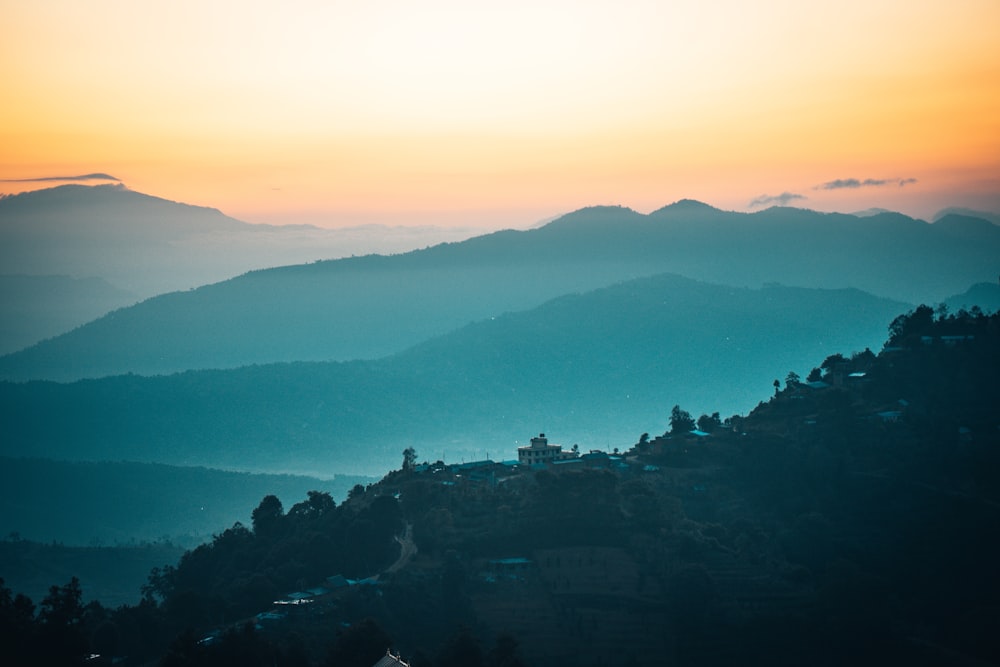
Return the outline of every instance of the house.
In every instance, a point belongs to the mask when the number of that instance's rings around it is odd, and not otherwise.
[[[819,380],[803,383],[803,385],[811,389],[817,390],[829,388],[831,385],[825,381]]]
[[[579,455],[574,451],[563,452],[561,445],[549,444],[544,433],[540,433],[538,437],[533,437],[529,446],[518,447],[518,463],[528,465],[552,463],[556,461],[574,459]]]
[[[373,667],[409,667],[409,663],[403,661],[399,655],[393,655],[390,649],[387,648],[386,655],[373,665]]]

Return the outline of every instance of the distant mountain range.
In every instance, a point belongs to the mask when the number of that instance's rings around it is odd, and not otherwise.
[[[963,309],[968,310],[974,307],[978,307],[987,313],[1000,311],[1000,283],[978,283],[962,293],[948,298],[944,302],[951,312],[957,312]]]
[[[275,494],[290,505],[305,499],[309,490],[328,491],[337,502],[342,502],[353,484],[376,481],[369,478],[343,476],[324,480],[302,476],[253,474],[209,469],[121,462],[74,462],[0,457],[0,537],[15,534],[21,539],[85,546],[124,544],[147,541],[170,540],[176,544],[195,546],[237,521],[250,525],[250,510],[264,495]]]
[[[980,282],[994,280],[1000,255],[1000,228],[980,219],[948,215],[932,225],[890,212],[862,218],[790,208],[774,208],[752,214],[725,212],[687,199],[646,215],[619,206],[582,209],[533,230],[500,232],[392,256],[365,256],[261,270],[189,291],[166,294],[114,312],[69,333],[0,359],[0,377],[15,379],[41,378],[67,380],[129,372],[151,374],[287,361],[372,359],[391,354],[469,323],[506,312],[530,309],[561,295],[592,290],[625,280],[667,272],[716,283],[755,288],[769,282],[825,289],[855,288],[909,303],[936,302]],[[194,212],[224,229],[240,224],[205,208]],[[141,206],[170,207],[132,193]],[[122,192],[107,189],[100,196],[121,196]]]
[[[1000,213],[984,211],[962,207],[948,207],[936,213],[933,219],[937,221],[950,215],[957,215],[978,218],[986,220],[996,225],[1000,225]]]
[[[771,381],[793,370],[804,376],[814,362],[835,351],[859,351],[882,343],[889,322],[908,306],[851,289],[827,290],[775,286],[753,289],[713,285],[668,274],[629,281],[580,295],[563,296],[529,311],[492,317],[377,361],[290,363],[187,372],[163,377],[121,376],[63,384],[50,382],[0,383],[0,454],[82,460],[128,460],[313,474],[370,474],[396,465],[404,447],[416,446],[424,458],[450,460],[514,457],[516,443],[540,431],[549,431],[558,442],[579,443],[583,449],[637,438],[636,427],[663,432],[674,403],[696,412],[746,412],[773,391]]]
[[[0,354],[6,354],[29,346],[43,339],[53,337],[102,316],[111,310],[134,304],[139,300],[137,295],[115,287],[101,278],[74,278],[63,275],[0,275]]]
[[[0,301],[0,320],[17,322],[17,331],[0,330],[0,352],[9,352],[72,329],[113,309],[159,294],[223,280],[250,270],[376,252],[402,252],[444,241],[465,239],[478,232],[472,228],[394,227],[367,225],[338,229],[324,229],[307,225],[281,226],[249,224],[229,217],[214,209],[182,204],[128,190],[123,185],[66,185],[0,198],[0,275],[0,288],[11,274],[21,286],[31,277],[39,283],[26,288],[32,295],[49,289],[46,298],[35,301],[32,310]],[[72,294],[49,288],[55,277],[73,278]],[[108,294],[93,283],[96,279],[110,284],[117,293]],[[94,308],[80,309],[80,298]]]

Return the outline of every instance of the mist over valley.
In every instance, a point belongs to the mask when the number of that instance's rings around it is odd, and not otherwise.
[[[622,656],[669,656],[679,664],[731,664],[736,655],[763,663],[783,654],[796,664],[839,637],[836,656],[998,656],[997,647],[954,618],[985,626],[994,620],[995,577],[970,585],[986,568],[976,542],[997,519],[996,393],[999,226],[956,212],[931,224],[884,210],[851,216],[780,207],[745,215],[684,199],[646,215],[621,207],[585,208],[526,231],[506,230],[404,251],[267,267],[101,312],[103,305],[135,298],[102,278],[9,274],[0,279],[8,341],[86,317],[82,325],[0,358],[0,606],[5,624],[22,623],[15,655],[35,655],[54,607],[79,605],[76,639],[130,665],[184,658],[211,665],[234,653],[284,664],[373,665],[389,646],[412,655],[435,651],[438,664],[562,664],[589,655],[609,665]],[[117,250],[142,275],[137,247],[149,248],[150,280],[173,251],[193,262],[173,269],[195,277],[196,264],[231,247],[252,262],[243,233],[271,235],[259,249],[299,243],[281,231],[253,231],[213,210],[185,206],[116,188],[94,189],[122,216],[89,214],[102,233],[123,239]],[[44,190],[35,200],[13,198],[25,220],[44,228]],[[945,537],[940,544],[912,553],[925,526]],[[903,603],[858,608],[886,587]],[[456,658],[466,646],[495,642],[484,659]],[[958,562],[962,571],[948,582],[923,576]],[[25,594],[42,603],[40,616],[24,615]],[[90,194],[72,188],[54,193],[76,201]]]

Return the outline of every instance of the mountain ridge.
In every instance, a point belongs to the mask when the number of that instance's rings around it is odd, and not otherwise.
[[[749,214],[722,211],[688,201],[647,216],[623,207],[594,207],[572,213],[544,226],[526,231],[506,230],[394,255],[371,255],[255,270],[228,280],[151,299],[14,354],[0,358],[0,377],[11,379],[96,377],[126,372],[150,374],[286,361],[373,359],[393,353],[476,320],[533,307],[562,294],[588,291],[629,279],[668,272],[718,284],[757,286],[771,282],[822,289],[855,288],[908,303],[936,302],[993,277],[1000,252],[1000,226],[971,237],[895,213],[865,218],[782,207]]]
[[[371,473],[396,458],[400,440],[473,458],[539,430],[558,430],[582,442],[598,443],[621,436],[620,429],[655,419],[675,403],[747,411],[770,386],[757,387],[759,376],[779,377],[834,349],[863,349],[882,340],[887,323],[908,306],[853,290],[823,290],[775,286],[753,289],[728,287],[667,274],[628,281],[586,293],[562,295],[534,309],[486,318],[376,361],[298,362],[247,366],[230,370],[201,370],[151,377],[124,375],[62,384],[45,381],[0,384],[0,428],[8,435],[0,454],[75,459],[129,459],[252,470]]]
[[[160,294],[215,283],[257,269],[374,252],[401,252],[443,241],[465,239],[476,231],[470,228],[355,226],[335,230],[306,225],[281,226],[253,224],[234,219],[213,208],[186,204],[129,190],[123,186],[90,186],[70,184],[0,198],[0,273],[30,276],[64,275],[76,280],[99,279],[136,296],[128,302],[107,298],[103,310],[81,312],[73,297],[54,294],[27,309],[19,306],[0,310],[0,319],[17,323],[17,332],[6,335],[0,329],[0,351],[12,352],[78,327],[115,308]]]

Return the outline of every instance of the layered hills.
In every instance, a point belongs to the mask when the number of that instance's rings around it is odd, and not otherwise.
[[[838,348],[857,351],[879,344],[891,319],[907,307],[854,290],[825,290],[771,286],[755,289],[720,286],[667,274],[630,281],[584,294],[560,297],[531,310],[487,319],[377,361],[282,363],[150,377],[127,375],[62,384],[53,382],[0,383],[0,428],[5,434],[1,454],[83,460],[130,460],[282,472],[373,474],[395,463],[403,446],[412,445],[448,460],[511,456],[516,442],[542,430],[560,433],[566,443],[577,442],[584,448],[633,437],[636,426],[647,429],[662,421],[676,402],[693,410],[716,409],[741,414],[753,407],[775,378],[784,378],[790,369],[804,375],[815,360]]]
[[[84,323],[98,318],[112,310],[134,304],[140,299],[134,294],[115,287],[101,278],[74,278],[64,275],[50,275],[0,274],[0,354],[6,354],[29,346],[41,340],[64,333]]]
[[[366,256],[256,271],[194,290],[163,295],[117,311],[66,334],[0,359],[0,378],[69,380],[123,373],[156,374],[201,368],[227,368],[268,362],[371,359],[399,352],[417,343],[481,319],[532,308],[561,295],[592,290],[629,279],[669,272],[700,280],[753,288],[771,282],[824,289],[855,288],[908,303],[937,301],[995,277],[1000,247],[1000,226],[970,224],[957,216],[946,217],[932,225],[890,212],[865,218],[778,207],[753,214],[727,213],[697,202],[682,201],[646,215],[617,206],[582,209],[534,230],[500,232],[393,256]]]
[[[327,229],[310,226],[274,226],[244,223],[211,208],[183,204],[132,191],[121,185],[91,186],[67,185],[0,198],[0,290],[23,290],[0,301],[0,320],[16,323],[16,330],[0,329],[0,353],[10,352],[63,333],[113,310],[155,295],[220,281],[256,269],[373,252],[401,252],[447,240],[465,239],[475,231],[468,228],[392,228],[374,225]],[[95,281],[109,284],[114,291],[110,293]],[[70,285],[53,286],[59,277]]]
[[[838,354],[812,360],[819,378],[805,383],[793,378],[744,418],[707,421],[706,430],[690,431],[682,418],[661,421],[653,436],[613,442],[620,451],[594,451],[565,463],[531,466],[482,461],[472,465],[420,464],[412,456],[376,484],[354,490],[343,503],[317,492],[304,500],[267,495],[255,506],[251,526],[233,525],[169,566],[151,571],[141,604],[110,610],[84,604],[79,581],[51,589],[37,620],[0,582],[0,630],[7,630],[7,653],[18,663],[54,652],[46,638],[61,630],[64,653],[126,664],[372,665],[390,649],[414,664],[448,667],[566,664],[796,665],[831,664],[989,665],[1000,661],[994,531],[1000,520],[1000,438],[995,377],[1000,363],[1000,315],[965,313],[935,317],[933,308],[922,306],[893,320],[881,353]]]

